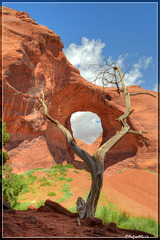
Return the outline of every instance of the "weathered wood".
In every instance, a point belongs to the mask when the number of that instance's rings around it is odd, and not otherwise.
[[[59,203],[52,201],[48,199],[45,201],[45,206],[46,206],[52,209],[57,212],[61,213],[65,215],[73,218],[77,218],[78,216],[78,214],[77,213],[73,213],[66,208],[59,204]]]
[[[54,119],[48,114],[48,110],[47,106],[44,101],[44,94],[41,89],[42,98],[38,97],[41,104],[38,108],[43,107],[45,116],[61,130],[65,134],[72,149],[78,157],[79,157],[87,164],[89,168],[91,173],[92,181],[89,195],[86,202],[80,197],[78,198],[77,203],[77,210],[79,214],[80,218],[86,218],[84,217],[94,216],[98,202],[101,190],[103,183],[104,159],[106,154],[117,142],[121,140],[121,139],[125,134],[130,133],[136,134],[142,136],[142,132],[137,132],[133,130],[130,130],[130,127],[127,122],[127,119],[133,111],[130,105],[130,95],[137,95],[135,94],[129,94],[128,90],[124,82],[124,79],[120,68],[115,66],[111,68],[116,72],[117,71],[120,77],[120,81],[122,86],[120,89],[118,86],[118,93],[122,92],[124,95],[126,108],[124,113],[117,119],[115,119],[121,123],[121,130],[116,133],[113,137],[106,142],[91,156],[89,153],[77,146],[69,130],[59,123],[59,121]],[[115,80],[114,83],[119,84]],[[112,75],[115,76],[116,78],[116,74]]]

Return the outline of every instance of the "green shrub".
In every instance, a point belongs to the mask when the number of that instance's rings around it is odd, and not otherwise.
[[[68,163],[67,164],[65,167],[70,168],[75,168],[72,164]]]
[[[29,190],[28,185],[25,178],[21,175],[18,175],[14,173],[12,173],[12,168],[9,168],[7,164],[5,164],[3,170],[3,196],[4,200],[5,200],[14,208],[16,205],[18,198],[18,197],[21,193],[25,191],[26,192]]]
[[[51,174],[47,174],[47,177],[51,178],[53,176]]]
[[[73,178],[70,178],[66,179],[66,182],[70,182],[73,181]]]
[[[38,168],[34,169],[36,171],[40,171],[44,169],[42,168]]]
[[[54,166],[54,170],[55,169],[61,174],[59,175],[66,176],[66,173],[68,170],[66,166],[62,166],[62,164],[58,164]]]
[[[27,210],[27,207],[33,203],[31,202],[21,202],[23,203],[17,202],[14,208],[16,210]]]
[[[65,176],[66,176],[66,173],[64,173],[68,170],[66,169],[60,169],[59,172],[60,175]]]
[[[150,172],[154,174],[156,174],[158,173],[148,169],[145,169],[145,170]]]
[[[79,171],[77,170],[72,170],[74,171],[72,172],[79,173]]]
[[[103,223],[106,225],[110,223],[111,222],[115,222],[119,228],[123,228],[127,229],[138,230],[150,233],[154,235],[155,237],[157,234],[157,223],[154,219],[145,217],[138,217],[132,216],[128,213],[125,211],[121,211],[115,204],[109,203],[108,204],[102,207],[101,209],[97,209],[95,216],[102,219]]]
[[[57,169],[53,169],[52,173],[51,174],[52,176],[56,177],[60,174],[57,173]]]
[[[57,179],[61,181],[65,180],[65,177],[63,176],[58,176]]]
[[[41,177],[43,178],[40,178],[39,177],[38,182],[42,182],[47,181],[47,178],[45,177]]]
[[[71,197],[73,195],[70,191],[70,184],[66,184],[66,183],[62,185],[62,189],[60,190],[64,193],[63,197],[62,197],[56,201],[59,203],[60,203]]]
[[[73,206],[68,208],[68,210],[72,212],[73,213],[77,213],[77,206],[75,205]]]
[[[43,172],[52,173],[52,169],[42,169],[41,172]]]
[[[37,177],[30,174],[26,175],[29,177],[27,178],[26,179],[26,180],[28,184],[29,185],[33,185],[34,183],[37,179]]]
[[[85,169],[81,169],[81,171],[83,171],[87,172],[87,170]]]
[[[0,136],[1,134],[0,139],[0,144],[1,146],[5,146],[5,144],[9,142],[9,135],[10,134],[6,133],[6,125],[2,120],[0,117]],[[1,149],[0,148],[0,162],[1,160],[0,164],[2,167],[2,155],[3,157],[3,164],[5,164],[7,160],[7,159],[9,156],[7,151],[3,151],[3,154]]]
[[[36,171],[33,169],[32,169],[28,171],[21,175],[23,176],[30,175],[34,175],[32,174]]]
[[[48,192],[47,195],[50,196],[56,196],[56,193],[54,192]]]
[[[39,185],[42,186],[52,186],[52,185],[47,179],[47,181]]]
[[[117,173],[121,173],[127,169],[125,168],[121,170]]]

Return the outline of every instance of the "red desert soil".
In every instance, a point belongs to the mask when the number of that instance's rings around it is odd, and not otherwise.
[[[145,170],[133,169],[128,169],[119,174],[117,174],[113,176],[104,176],[104,186],[102,191],[108,195],[111,199],[115,200],[115,201],[120,208],[132,213],[136,216],[145,216],[145,217],[149,216],[154,218],[157,219],[157,174],[152,173]]]
[[[140,231],[136,231],[117,228],[116,224],[112,223],[106,226],[101,223],[99,219],[91,218],[81,220],[81,226],[79,226],[76,218],[72,218],[60,213],[58,213],[50,209],[46,209],[44,212],[37,210],[20,211],[10,212],[5,211],[3,224],[4,226],[3,230],[4,232],[3,236],[6,237],[54,237],[52,238],[59,237],[75,237],[78,239],[77,237],[105,237],[103,236],[110,237],[126,237],[127,235],[138,236],[144,236],[148,235],[149,236],[153,236]]]
[[[157,174],[154,174],[145,170],[133,169],[129,169],[117,174],[110,176],[104,176],[104,179],[102,191],[103,195],[100,199],[100,203],[102,203],[101,200],[106,200],[106,197],[110,201],[117,204],[119,208],[137,216],[145,216],[145,217],[149,216],[157,219]],[[71,191],[73,195],[71,198],[65,201],[64,206],[68,207],[71,200],[75,203],[79,196],[84,196],[84,192],[85,192],[89,189],[89,185],[87,180],[89,176],[84,173],[82,178],[72,176],[71,172],[66,176],[70,177],[74,177],[74,181],[70,183],[71,185]]]
[[[43,212],[34,209],[32,210],[17,210],[14,212],[4,211],[4,237],[92,237],[99,236],[118,237],[123,237],[128,234],[134,235],[137,233],[128,233],[127,230],[117,230],[117,232],[111,231],[107,231],[102,228],[101,230],[93,226],[87,225],[84,219],[82,222],[82,226],[78,226],[76,218],[71,218],[59,213],[53,211]],[[154,174],[145,170],[129,169],[113,176],[104,176],[104,183],[102,191],[102,195],[100,201],[100,205],[105,204],[106,197],[118,205],[121,209],[133,214],[136,216],[149,216],[157,219],[157,174]],[[71,186],[72,197],[61,203],[62,206],[66,207],[75,205],[78,196],[84,196],[90,185],[89,174],[85,172],[81,171],[82,173],[77,174],[73,172],[73,169],[69,169],[67,177],[73,177],[74,181],[70,182]],[[54,201],[52,197],[46,197],[45,201],[48,198]]]

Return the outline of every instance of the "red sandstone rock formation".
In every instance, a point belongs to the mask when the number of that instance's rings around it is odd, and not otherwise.
[[[44,87],[48,103],[49,111],[50,115],[55,118],[59,118],[60,123],[64,125],[71,131],[70,118],[73,112],[80,111],[90,111],[97,114],[101,120],[103,129],[102,140],[101,144],[115,134],[116,130],[120,129],[120,123],[114,120],[121,115],[124,110],[125,105],[123,96],[116,93],[115,88],[107,88],[104,94],[103,88],[93,85],[82,78],[79,72],[66,58],[63,52],[63,43],[58,35],[44,26],[37,24],[26,12],[20,12],[4,7],[3,8],[3,105],[3,117],[7,127],[7,131],[10,135],[10,142],[6,147],[10,152],[10,158],[9,162],[14,167],[14,172],[25,171],[34,167],[48,165],[65,161],[74,163],[74,154],[70,148],[65,136],[50,122],[45,119],[42,111],[37,111],[38,103],[36,96],[40,93],[40,89]],[[138,95],[131,97],[131,106],[135,110],[130,117],[129,121],[133,129],[147,131],[147,136],[150,141],[144,141],[139,137],[132,134],[128,134],[115,146],[107,153],[105,164],[106,173],[110,174],[125,168],[148,168],[156,171],[157,166],[156,149],[157,149],[156,118],[156,99],[148,95]],[[27,145],[27,154],[33,158],[27,160],[25,151],[17,151],[22,147],[21,142],[28,140]],[[147,91],[138,86],[130,86],[129,92],[145,92]],[[91,153],[98,146],[97,142],[91,146]],[[44,151],[46,155],[38,154],[39,148],[41,153]],[[37,147],[37,142],[40,141],[40,148]],[[39,135],[44,137],[39,140]],[[36,161],[38,156],[39,162]]]

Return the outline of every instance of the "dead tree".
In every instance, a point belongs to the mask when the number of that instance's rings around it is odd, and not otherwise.
[[[91,174],[92,181],[90,191],[86,202],[80,197],[78,198],[77,203],[77,210],[80,218],[84,218],[90,216],[94,216],[98,202],[103,183],[104,159],[106,154],[124,135],[128,133],[137,134],[143,137],[144,132],[140,131],[138,132],[130,129],[130,127],[127,122],[128,118],[132,112],[130,104],[130,96],[134,95],[136,94],[129,94],[128,90],[125,84],[123,75],[120,68],[112,65],[110,67],[105,73],[103,71],[103,80],[108,81],[108,76],[113,78],[112,82],[117,86],[117,91],[120,95],[121,92],[124,95],[126,108],[124,114],[120,116],[117,120],[121,123],[121,130],[116,132],[116,134],[110,139],[101,146],[99,148],[92,156],[89,153],[77,146],[69,130],[64,127],[59,121],[52,118],[48,113],[48,109],[45,103],[45,99],[43,91],[41,90],[42,98],[39,97],[40,106],[38,108],[43,107],[45,116],[54,124],[65,134],[72,149],[78,157],[80,157],[88,166],[90,170]],[[138,94],[143,94],[141,93],[135,93]],[[107,73],[107,78],[106,76]]]

